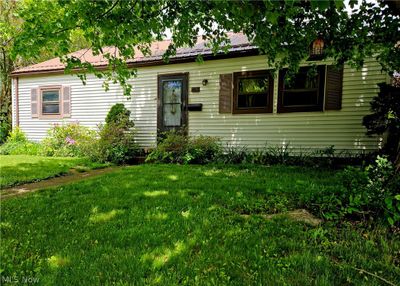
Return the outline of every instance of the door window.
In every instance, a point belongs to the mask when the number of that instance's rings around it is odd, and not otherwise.
[[[162,82],[163,104],[163,122],[165,127],[181,127],[182,102],[182,80],[167,80]]]

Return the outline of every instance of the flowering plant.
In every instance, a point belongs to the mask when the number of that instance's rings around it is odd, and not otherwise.
[[[76,141],[70,137],[68,135],[65,140],[65,142],[69,145],[75,145],[76,143]]]
[[[43,145],[44,149],[43,154],[49,156],[86,156],[89,148],[96,139],[96,132],[86,127],[81,125],[77,122],[72,123],[54,124],[52,128],[49,130],[48,135],[43,141]]]

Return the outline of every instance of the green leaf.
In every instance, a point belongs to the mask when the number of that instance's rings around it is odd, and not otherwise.
[[[345,7],[343,6],[345,6],[343,1],[335,0],[337,1],[334,1],[336,8],[336,9],[341,10]]]
[[[314,0],[310,2],[312,3],[311,4],[314,9],[315,9],[319,8],[318,9],[323,11],[329,8],[330,4],[330,1],[328,1],[322,0],[324,1],[318,0]]]
[[[358,0],[350,0],[349,2],[349,6],[352,8],[354,8],[356,4],[357,5],[358,4]]]
[[[278,24],[279,13],[275,12],[271,12],[273,13],[268,13],[266,16],[268,21],[272,24],[274,25]]]

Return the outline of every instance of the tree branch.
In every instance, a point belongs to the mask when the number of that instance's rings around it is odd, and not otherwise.
[[[108,10],[98,17],[97,16],[97,20],[101,20],[99,19],[104,17],[112,11],[116,6],[118,4],[120,0],[116,0],[113,4]]]

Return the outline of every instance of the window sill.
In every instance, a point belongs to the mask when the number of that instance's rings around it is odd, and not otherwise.
[[[65,118],[64,116],[60,115],[40,115],[36,118],[41,119],[61,119]]]
[[[299,112],[297,113],[312,112],[323,112],[323,109],[321,108],[286,108],[282,109],[278,109],[277,112],[278,114],[287,113],[294,113]]]
[[[232,114],[259,114],[272,113],[272,108],[267,108],[269,109],[263,108],[255,108],[253,109],[248,109],[244,110],[238,109],[234,109],[232,112]]]

